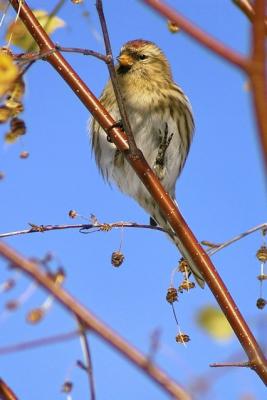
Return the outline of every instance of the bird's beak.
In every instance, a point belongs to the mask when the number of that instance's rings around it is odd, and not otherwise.
[[[120,66],[124,67],[128,67],[129,68],[133,65],[134,61],[132,57],[131,56],[126,54],[123,54],[118,57],[117,56],[118,63],[119,61]]]

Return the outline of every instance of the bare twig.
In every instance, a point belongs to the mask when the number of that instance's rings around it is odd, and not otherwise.
[[[95,400],[95,388],[93,372],[93,366],[92,362],[91,353],[85,327],[84,327],[83,323],[78,320],[78,322],[80,333],[81,346],[83,351],[85,362],[87,375],[88,375],[89,386],[90,394],[90,400]]]
[[[181,29],[205,47],[212,51],[214,54],[218,55],[228,61],[246,72],[248,64],[246,58],[245,58],[236,52],[232,50],[197,27],[175,10],[162,1],[160,0],[141,0],[155,10],[157,12],[164,16],[169,20],[178,25],[179,28]]]
[[[218,245],[214,248],[209,251],[209,255],[211,256],[217,252],[232,244],[257,231],[262,230],[262,231],[266,229],[267,227],[267,223],[262,223],[264,224],[261,224],[249,229],[246,231]]]
[[[79,229],[83,233],[90,230],[101,231],[105,232],[110,230],[114,228],[131,228],[148,229],[160,231],[165,232],[161,227],[134,223],[135,222],[113,222],[115,223],[89,224],[76,224],[54,225],[32,225],[32,227],[28,229],[21,230],[3,233],[0,233],[0,238],[3,238],[20,235],[34,233],[40,233],[57,230],[75,229]]]
[[[62,304],[68,311],[73,313],[79,321],[91,331],[119,352],[158,384],[166,392],[176,399],[187,400],[191,398],[182,387],[172,380],[161,370],[153,364],[148,365],[147,358],[98,319],[87,309],[69,294],[68,292],[58,285],[37,267],[35,263],[26,259],[2,242],[0,242],[0,255],[10,262],[10,263],[24,272],[54,296],[60,304]]]
[[[247,355],[251,363],[251,368],[255,370],[260,378],[267,384],[267,361],[259,345],[249,327],[211,261],[207,254],[199,244],[195,236],[186,223],[173,200],[165,190],[156,176],[144,158],[140,157],[130,157],[126,150],[129,149],[127,137],[123,131],[114,125],[115,121],[107,112],[88,88],[59,52],[55,52],[46,58],[49,62],[69,85],[74,92],[93,115],[93,116],[110,137],[119,150],[124,153],[127,160],[133,168],[148,190],[153,198],[159,206],[161,211],[179,239],[179,248],[184,258],[188,260],[189,264],[194,268],[200,271],[215,297]],[[54,44],[42,28],[36,19],[25,1],[21,6],[20,17],[29,31],[37,42],[41,50],[46,51],[55,47]],[[235,62],[233,63],[245,69],[247,65],[243,58],[233,53]],[[10,0],[13,7],[17,10],[20,4],[18,0]],[[223,53],[219,47],[219,54]],[[156,4],[161,4],[158,0]],[[229,58],[231,58],[228,51]]]
[[[102,0],[96,0],[96,6],[98,13],[103,35],[107,57],[110,57],[110,62],[107,64],[112,84],[114,92],[117,102],[121,117],[122,126],[125,131],[127,135],[129,147],[129,152],[132,157],[139,157],[140,150],[137,147],[132,130],[130,124],[126,109],[122,96],[114,65],[112,51],[107,27],[103,9]]]
[[[227,363],[223,362],[225,363],[212,363],[211,362],[210,367],[249,367],[252,365],[248,362],[231,362]]]
[[[232,0],[235,5],[244,13],[251,22],[253,22],[255,15],[255,11],[251,3],[247,0]],[[267,35],[267,22],[265,19],[265,32]]]
[[[23,351],[35,348],[53,344],[58,343],[76,338],[78,337],[80,332],[78,330],[56,335],[51,336],[37,339],[29,341],[16,343],[16,344],[0,347],[0,355],[3,355],[21,351]]]

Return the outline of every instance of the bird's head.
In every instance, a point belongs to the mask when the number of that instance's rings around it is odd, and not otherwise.
[[[140,39],[127,42],[121,49],[119,57],[117,59],[119,63],[117,71],[120,74],[130,74],[134,73],[148,79],[152,79],[158,75],[171,79],[171,73],[169,65],[167,60],[161,49],[152,42]]]

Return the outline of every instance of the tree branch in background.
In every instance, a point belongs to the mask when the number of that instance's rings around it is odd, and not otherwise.
[[[78,320],[79,329],[80,333],[80,337],[81,345],[84,357],[85,363],[83,366],[87,374],[89,383],[90,399],[90,400],[94,400],[96,399],[95,392],[95,388],[93,372],[93,367],[90,348],[86,332],[86,328],[85,328],[83,323]]]
[[[115,349],[153,380],[167,393],[176,399],[185,400],[190,400],[190,396],[186,393],[184,389],[153,364],[149,363],[146,357],[137,350],[99,320],[87,309],[72,297],[68,292],[63,289],[37,267],[35,263],[28,260],[23,257],[2,242],[0,242],[0,255],[11,263],[15,267],[22,271],[53,295],[57,301],[67,309],[67,311],[72,312],[81,323],[92,332],[97,335],[109,345]]]
[[[250,362],[249,366],[256,371],[263,381],[267,384],[267,362],[264,355],[251,331],[207,254],[199,244],[194,235],[186,223],[174,202],[164,189],[156,176],[149,166],[144,158],[129,157],[127,153],[128,147],[127,137],[123,131],[113,125],[115,122],[84,83],[59,52],[56,51],[47,57],[47,61],[51,64],[68,84],[102,127],[106,131],[120,151],[124,152],[126,158],[133,168],[159,206],[163,214],[166,218],[175,232],[180,241],[180,251],[189,264],[200,270],[204,278],[229,322],[241,345],[244,349]],[[41,51],[47,51],[55,48],[54,44],[44,31],[25,2],[21,5],[20,17],[29,31],[40,47]],[[246,61],[240,56],[221,46],[219,52],[233,56],[236,64],[246,70]],[[19,5],[19,0],[10,0],[13,7],[18,11]],[[1,243],[2,254],[6,254],[7,249]],[[214,41],[210,40],[213,44],[210,48],[214,47]],[[22,262],[20,257],[17,263]],[[156,4],[161,4],[158,0]],[[207,39],[207,34],[203,36]]]
[[[247,0],[232,0],[235,5],[244,13],[251,22],[253,22],[255,15],[255,11],[253,7],[249,1]],[[267,22],[265,18],[265,32],[267,35]]]
[[[236,52],[217,40],[206,33],[189,21],[179,13],[175,10],[162,1],[158,0],[141,0],[157,12],[172,22],[176,24],[182,30],[195,40],[205,47],[212,51],[214,54],[218,55],[235,66],[241,68],[241,70],[246,71],[248,66],[246,58]]]

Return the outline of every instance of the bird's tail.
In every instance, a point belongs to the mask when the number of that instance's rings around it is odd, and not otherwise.
[[[180,252],[181,246],[181,242],[176,234],[171,227],[166,219],[162,214],[158,207],[158,205],[154,203],[154,209],[152,214],[152,218],[158,225],[164,229],[169,237],[175,245],[179,250]],[[192,273],[196,281],[201,288],[204,288],[205,284],[205,281],[200,271],[193,265],[189,264],[190,270]]]

